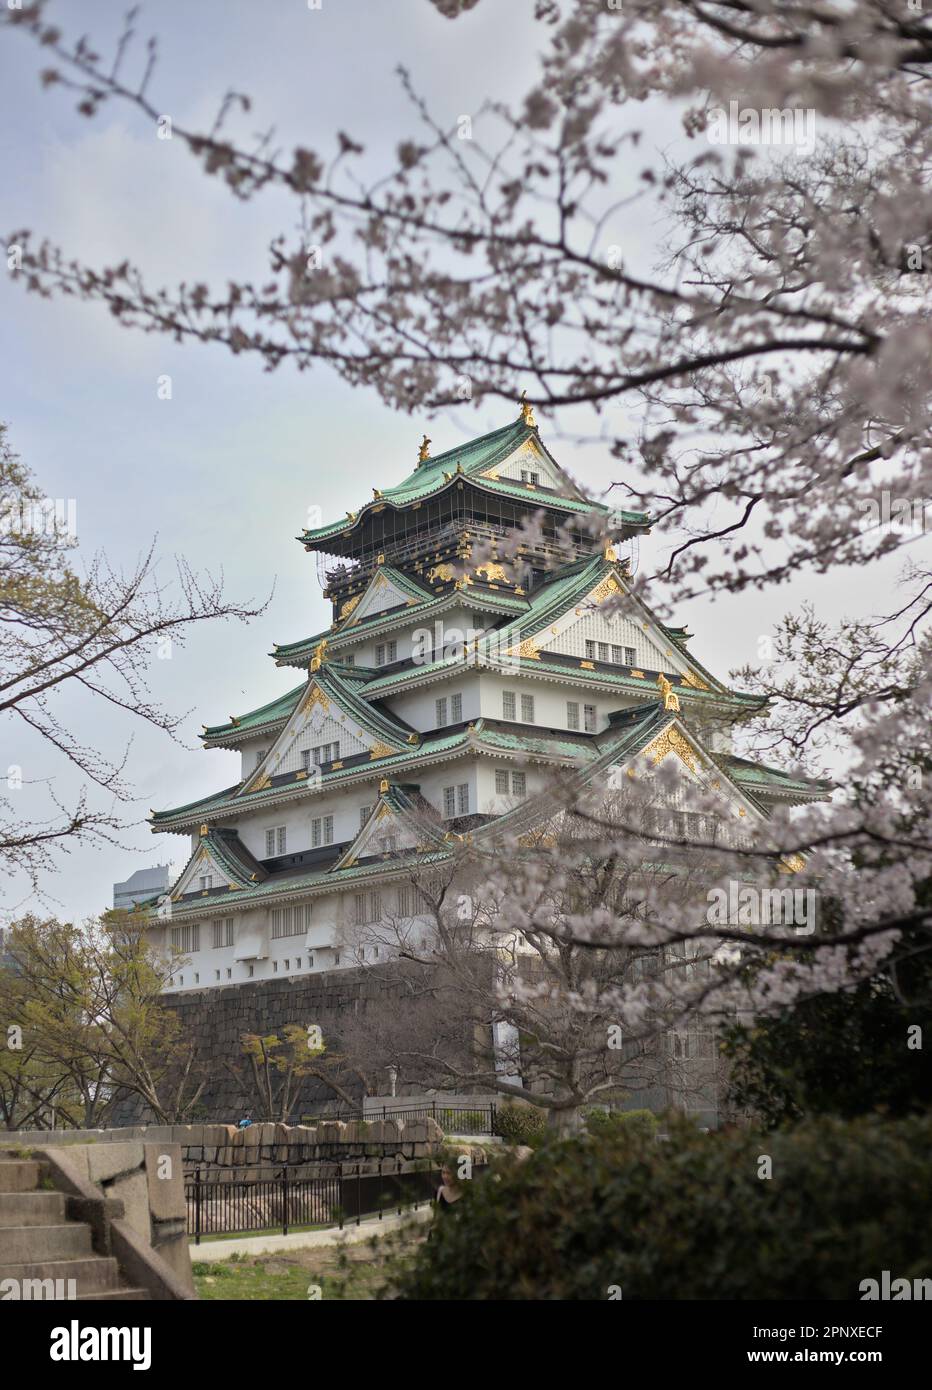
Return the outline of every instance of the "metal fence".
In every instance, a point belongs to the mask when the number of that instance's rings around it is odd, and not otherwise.
[[[204,1236],[240,1234],[278,1230],[286,1236],[295,1227],[359,1224],[363,1216],[415,1209],[433,1199],[441,1179],[438,1167],[406,1168],[399,1162],[381,1160],[347,1170],[345,1165],[327,1175],[301,1176],[287,1166],[271,1179],[248,1179],[237,1175],[237,1170],[195,1169],[185,1187],[187,1211],[187,1233],[198,1245]]]
[[[304,1116],[297,1122],[303,1125],[315,1125],[321,1121],[334,1120],[374,1121],[388,1119],[414,1120],[427,1117],[436,1121],[444,1133],[464,1135],[491,1135],[495,1133],[497,1106],[493,1103],[470,1105],[445,1104],[441,1101],[427,1100],[394,1107],[383,1106],[369,1109],[345,1110],[334,1113]]]

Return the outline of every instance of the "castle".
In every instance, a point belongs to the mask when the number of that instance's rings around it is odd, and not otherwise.
[[[203,746],[240,752],[240,778],[234,785],[191,804],[152,813],[153,830],[190,836],[191,856],[168,895],[144,908],[153,942],[181,953],[172,992],[349,968],[361,960],[346,950],[347,933],[390,913],[401,919],[411,914],[411,860],[436,865],[451,857],[460,838],[482,836],[528,814],[556,768],[570,769],[584,783],[647,753],[652,765],[673,756],[697,783],[715,785],[742,831],[766,819],[777,803],[800,804],[824,795],[824,787],[734,755],[732,728],[759,708],[759,697],[730,690],[691,655],[687,631],[663,624],[631,589],[640,537],[649,533],[649,516],[596,503],[561,469],[524,403],[517,421],[432,457],[426,436],[413,471],[340,520],[300,535],[305,550],[315,553],[333,617],[330,629],[273,649],[273,661],[300,673],[300,682],[277,700],[204,729]]]

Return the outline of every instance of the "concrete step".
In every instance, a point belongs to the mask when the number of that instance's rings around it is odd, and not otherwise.
[[[69,1223],[65,1224],[43,1225],[0,1226],[0,1265],[24,1262],[42,1262],[75,1258],[84,1258],[92,1255],[91,1230],[86,1223]]]
[[[83,1258],[0,1264],[0,1285],[5,1280],[14,1279],[22,1286],[29,1284],[30,1296],[37,1298],[49,1298],[68,1297],[68,1281],[74,1280],[76,1295],[103,1293],[119,1286],[119,1266],[114,1258],[93,1255]],[[46,1281],[51,1281],[54,1287],[50,1292]]]
[[[65,1219],[65,1198],[63,1194],[53,1191],[21,1191],[17,1192],[0,1192],[0,1228],[33,1225],[51,1226],[60,1225]]]
[[[26,1160],[2,1160],[0,1164],[0,1193],[33,1191],[38,1186],[40,1167],[38,1161]]]
[[[149,1291],[139,1287],[118,1287],[111,1290],[78,1295],[78,1301],[149,1301]]]

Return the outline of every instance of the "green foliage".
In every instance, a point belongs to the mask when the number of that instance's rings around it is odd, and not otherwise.
[[[539,1147],[544,1140],[546,1128],[546,1114],[542,1109],[521,1103],[497,1106],[494,1133],[510,1144],[529,1146],[533,1148]]]
[[[686,1120],[671,1123],[669,1143],[659,1144],[626,1125],[546,1146],[522,1162],[510,1157],[467,1186],[455,1218],[437,1223],[432,1238],[397,1282],[397,1295],[410,1300],[606,1300],[619,1287],[624,1299],[858,1299],[860,1281],[890,1270],[898,1277],[926,1277],[932,1264],[932,1235],[926,1218],[932,1181],[932,1115],[890,1121],[872,1116],[853,1120],[821,1119],[762,1137],[747,1129],[704,1135]],[[763,1153],[772,1157],[772,1178],[758,1177]]]
[[[820,1113],[851,1117],[881,1109],[892,1117],[923,1110],[932,1103],[932,1070],[921,1047],[909,1048],[910,1030],[920,1026],[925,1037],[932,1035],[932,992],[928,956],[917,953],[910,968],[899,967],[896,990],[889,976],[880,975],[845,993],[821,995],[798,1003],[777,1015],[760,1019],[753,1028],[733,1027],[724,1034],[723,1051],[730,1064],[729,1099],[738,1109],[751,1111],[767,1128]],[[917,949],[928,943],[917,938]]]
[[[655,1135],[659,1126],[658,1117],[649,1109],[639,1109],[627,1111],[605,1111],[593,1108],[586,1113],[586,1126],[590,1134],[599,1134],[607,1131],[612,1132],[620,1128],[650,1137]]]

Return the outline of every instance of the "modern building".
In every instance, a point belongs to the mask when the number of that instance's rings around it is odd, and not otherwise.
[[[825,785],[800,781],[732,754],[732,726],[758,708],[759,697],[732,690],[698,662],[685,629],[664,625],[631,590],[639,539],[650,531],[647,515],[594,503],[559,465],[524,404],[517,421],[430,458],[426,437],[413,471],[339,520],[298,537],[316,561],[333,620],[326,630],[274,648],[271,660],[300,676],[279,699],[203,729],[204,746],[238,751],[242,762],[236,783],[196,802],[152,813],[152,829],[190,838],[190,859],[171,888],[170,913],[151,911],[153,937],[184,952],[188,962],[172,981],[173,990],[197,989],[356,965],[342,947],[348,928],[363,926],[386,912],[407,915],[411,857],[436,865],[453,854],[459,837],[479,838],[532,811],[555,768],[587,781],[623,769],[638,755],[676,758],[696,781],[718,785],[737,827],[762,821],[777,803],[801,803],[824,795]],[[623,613],[615,600],[631,594]]]
[[[113,909],[133,909],[137,904],[151,900],[155,895],[163,894],[168,890],[170,882],[170,867],[166,865],[159,865],[152,868],[136,870],[126,881],[113,884]]]

